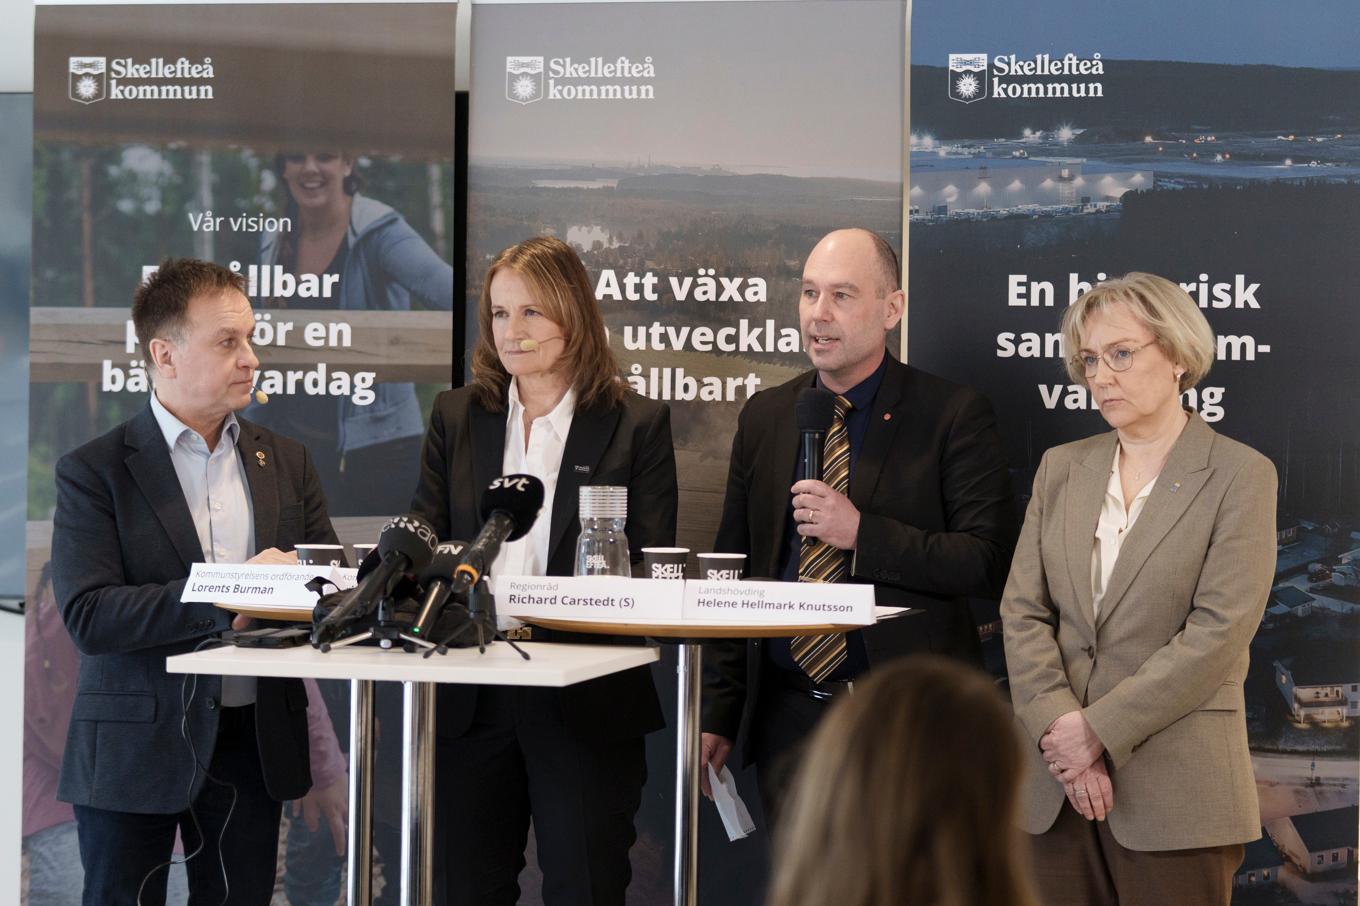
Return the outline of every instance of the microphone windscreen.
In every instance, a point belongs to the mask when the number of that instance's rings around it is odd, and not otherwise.
[[[378,552],[384,560],[389,553],[397,552],[403,554],[411,561],[410,572],[419,572],[430,562],[438,542],[436,532],[425,520],[413,513],[395,517],[384,526],[379,537]]]
[[[835,407],[835,396],[828,390],[816,387],[806,387],[799,392],[795,405],[797,422],[800,432],[809,431],[825,432],[829,430],[834,417]]]
[[[480,512],[484,521],[497,511],[505,513],[514,522],[514,529],[506,540],[513,541],[525,536],[532,526],[544,501],[544,487],[541,481],[532,475],[522,474],[512,474],[496,478],[484,493],[481,502]]]
[[[437,579],[449,581],[460,561],[462,551],[468,545],[462,541],[446,541],[438,545],[430,562],[419,574],[417,578],[423,586]]]

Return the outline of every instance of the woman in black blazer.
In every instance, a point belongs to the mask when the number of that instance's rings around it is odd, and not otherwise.
[[[435,525],[441,539],[471,540],[480,529],[479,496],[497,475],[527,471],[544,481],[547,494],[538,522],[526,537],[503,547],[491,574],[571,575],[574,566],[579,488],[585,484],[627,486],[629,503],[626,531],[635,560],[643,547],[674,544],[678,492],[668,408],[633,392],[621,381],[588,273],[571,247],[556,239],[538,236],[501,251],[487,272],[479,304],[479,333],[473,355],[471,385],[439,394],[434,404],[412,509]],[[437,843],[448,904],[515,904],[529,822],[533,819],[545,904],[622,905],[631,874],[628,858],[646,770],[643,736],[664,724],[649,668],[642,667],[562,689],[441,685],[438,698],[436,763]],[[525,629],[531,640],[607,642],[600,636],[573,636]]]

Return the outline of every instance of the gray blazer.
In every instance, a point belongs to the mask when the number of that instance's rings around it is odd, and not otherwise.
[[[181,734],[183,676],[166,673],[165,657],[190,651],[201,641],[230,626],[231,614],[212,605],[179,603],[191,564],[205,559],[165,441],[149,405],[133,419],[62,457],[56,465],[57,504],[53,525],[52,561],[55,598],[82,661],[57,795],[65,802],[116,811],[167,814],[183,811],[204,781]],[[317,475],[303,446],[241,418],[237,446],[245,462],[253,508],[257,549],[290,549],[299,542],[336,543]],[[301,681],[261,678],[257,683],[256,723],[263,771],[269,794],[280,801],[302,797],[311,786],[306,718],[307,696]],[[199,676],[187,724],[200,761],[209,765],[217,733],[221,676]]]
[[[1116,803],[1107,820],[1118,843],[1132,850],[1169,850],[1233,844],[1256,839],[1260,833],[1257,793],[1247,742],[1242,685],[1248,669],[1249,649],[1267,599],[1275,571],[1276,470],[1268,459],[1246,446],[1217,434],[1194,414],[1174,446],[1139,519],[1124,542],[1098,616],[1092,614],[1091,549],[1118,436],[1112,432],[1050,449],[1042,460],[1001,605],[1007,661],[1016,716],[1028,744],[1023,785],[1023,825],[1032,835],[1048,831],[1062,808],[1065,794],[1042,760],[1037,741],[1051,722],[1064,713],[1080,709],[1105,746]]]

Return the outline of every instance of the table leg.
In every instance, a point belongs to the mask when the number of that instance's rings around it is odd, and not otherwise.
[[[677,742],[675,803],[674,906],[697,906],[698,815],[700,786],[700,708],[702,649],[699,643],[682,643],[677,646]]]
[[[403,682],[403,760],[401,902],[402,906],[430,906],[433,899],[433,873],[434,781],[435,683]]]
[[[349,755],[349,816],[347,834],[347,882],[346,903],[350,906],[370,906],[372,865],[372,799],[374,752],[373,746],[374,692],[372,681],[351,680]]]

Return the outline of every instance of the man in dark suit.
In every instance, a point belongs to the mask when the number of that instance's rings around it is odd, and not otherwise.
[[[306,692],[301,680],[170,676],[165,657],[188,652],[221,630],[249,622],[210,605],[180,603],[192,562],[296,563],[295,543],[336,541],[318,479],[305,447],[234,416],[250,399],[257,360],[249,344],[255,322],[241,276],[207,261],[168,261],[137,291],[131,315],[156,384],[149,405],[129,421],[61,458],[57,465],[52,554],[55,595],[66,625],[82,658],[58,795],[75,806],[87,904],[164,903],[167,878],[154,870],[170,860],[177,831],[184,840],[192,898],[236,903],[267,904],[272,896],[281,801],[301,798],[310,788]]]
[[[997,597],[1003,587],[1018,529],[1005,460],[989,404],[976,392],[896,362],[885,350],[885,337],[900,322],[905,305],[896,255],[884,239],[866,230],[839,230],[824,237],[806,259],[799,310],[801,333],[814,370],[752,397],[740,415],[715,550],[748,554],[748,575],[794,581],[847,581],[873,584],[878,605],[910,606],[916,612],[840,638],[718,642],[706,646],[702,759],[719,770],[744,730],[744,760],[757,765],[761,797],[772,819],[799,747],[834,696],[849,693],[854,679],[882,660],[914,651],[944,652],[980,664],[980,645],[966,597]],[[831,481],[833,435],[840,437],[840,459],[849,463],[838,488],[823,481],[803,480],[794,407],[801,390],[816,386],[837,395],[840,413],[827,436],[827,478]]]

